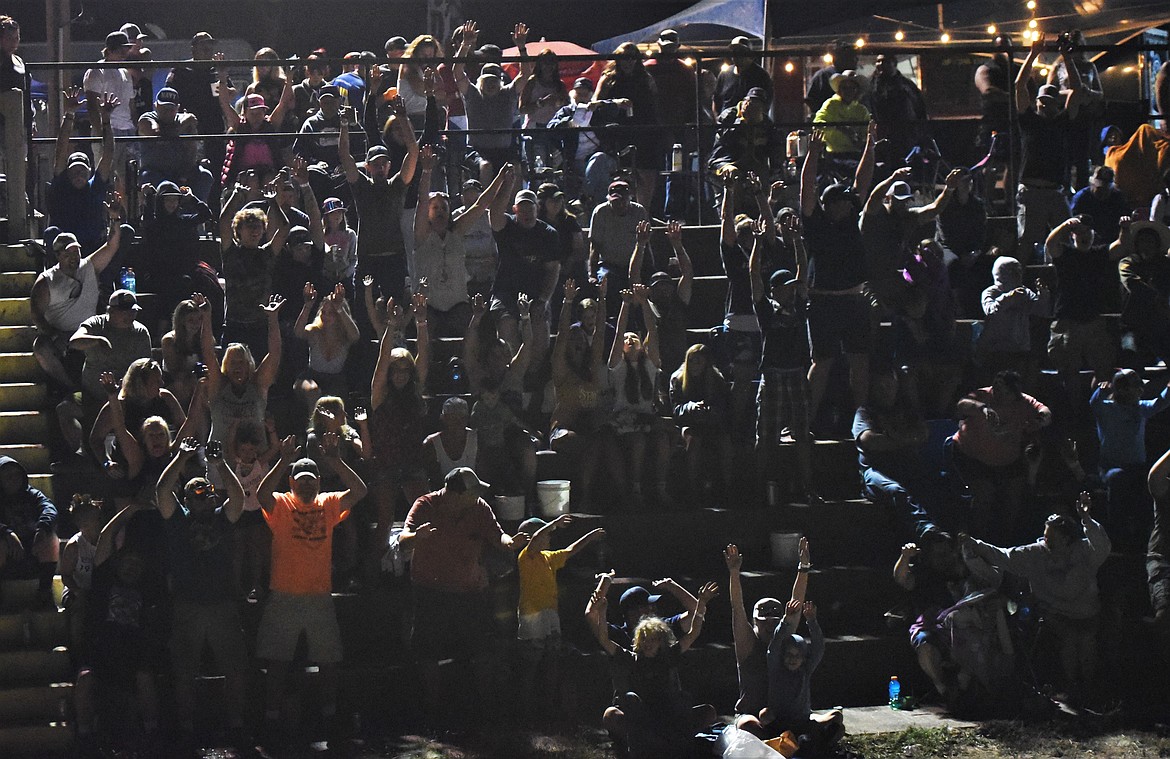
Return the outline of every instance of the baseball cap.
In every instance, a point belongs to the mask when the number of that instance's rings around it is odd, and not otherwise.
[[[636,606],[651,605],[658,602],[662,597],[661,595],[651,595],[647,589],[642,586],[638,585],[626,590],[620,597],[619,606],[622,612],[626,612],[630,608]]]
[[[390,156],[389,151],[384,145],[376,145],[371,147],[367,150],[366,161],[368,163],[380,158],[384,158],[388,161]]]
[[[665,282],[673,283],[673,279],[670,274],[664,271],[656,271],[649,277],[649,285],[652,287],[660,283]]]
[[[841,199],[847,199],[852,200],[855,196],[850,186],[842,183],[837,183],[827,186],[822,192],[820,200],[822,206],[826,206],[833,201]]]
[[[768,100],[768,94],[762,87],[752,87],[747,92],[744,99],[756,99],[766,101]]]
[[[493,63],[486,63],[481,67],[480,76],[494,76],[502,78],[503,74],[503,69],[499,64]]]
[[[1037,94],[1037,99],[1054,99],[1058,98],[1060,91],[1056,85],[1046,84],[1040,87]]]
[[[754,604],[753,608],[752,617],[758,619],[768,617],[783,617],[785,613],[785,604],[777,598],[771,597],[762,597]]]
[[[769,286],[774,287],[780,285],[785,285],[796,282],[795,277],[791,270],[781,268],[773,273],[769,279]]]
[[[1113,169],[1107,166],[1099,166],[1093,172],[1090,179],[1090,184],[1094,187],[1108,187],[1114,184],[1115,177],[1115,173]]]
[[[139,40],[148,39],[148,35],[144,34],[138,25],[133,23],[125,23],[120,29],[121,32],[125,34],[129,40]]]
[[[291,470],[291,478],[297,479],[304,475],[309,475],[316,479],[320,478],[318,467],[315,461],[310,458],[302,458],[293,463]]]
[[[522,532],[526,534],[530,537],[549,523],[538,517],[532,517],[522,521],[518,527],[518,532]]]
[[[445,487],[453,492],[459,493],[478,492],[484,492],[491,488],[489,484],[481,480],[471,467],[457,467],[447,474],[445,478]]]
[[[465,191],[470,189],[483,190],[482,182],[479,179],[469,178],[462,183],[461,190]]]
[[[67,248],[75,245],[80,247],[80,244],[75,234],[67,232],[62,232],[55,236],[52,245],[52,249],[56,252],[61,252]]]
[[[528,189],[523,189],[516,193],[514,200],[514,206],[524,202],[531,202],[535,204],[537,201],[537,197],[536,193]]]
[[[71,168],[76,165],[83,165],[88,169],[92,167],[89,158],[84,152],[74,152],[69,155],[67,162],[67,168]]]
[[[114,309],[125,309],[137,311],[142,309],[138,304],[135,293],[125,289],[121,289],[112,293],[108,301],[108,307]]]
[[[157,104],[161,103],[166,104],[179,105],[179,95],[177,91],[170,87],[163,87],[156,93],[155,102]]]
[[[335,85],[329,84],[331,85],[325,85],[320,88],[318,95],[319,99],[327,97],[340,98],[340,89]]]
[[[347,209],[342,201],[335,197],[330,197],[325,199],[324,203],[322,205],[322,214],[327,214],[339,210],[343,211]]]
[[[293,226],[289,231],[286,242],[289,246],[312,242],[312,236],[309,229],[302,226]]]
[[[177,184],[168,180],[164,180],[158,184],[157,189],[158,196],[178,196],[182,194]]]
[[[665,45],[670,46],[679,45],[679,33],[673,29],[665,29],[660,32],[658,36],[658,44],[661,46]]]
[[[555,183],[547,182],[541,184],[536,191],[537,198],[544,199],[560,197],[564,197],[565,193]]]
[[[257,108],[266,108],[266,103],[264,97],[259,94],[253,93],[246,96],[246,106],[248,109]]]
[[[193,36],[191,41],[192,43],[203,42],[214,42],[215,38],[208,32],[204,31],[200,31]]]
[[[592,91],[595,86],[593,81],[586,77],[578,77],[573,84],[573,89],[586,88]]]
[[[751,42],[748,37],[742,35],[734,37],[729,44],[729,48],[734,51],[750,51],[751,47]]]
[[[607,198],[628,197],[630,194],[630,186],[627,181],[617,180],[610,183],[607,193]]]
[[[407,47],[409,43],[403,36],[395,36],[388,39],[383,47],[387,52],[392,51],[404,51]]]
[[[131,45],[130,41],[126,33],[122,31],[108,33],[105,43],[105,49],[112,49],[120,47],[127,47]]]
[[[904,181],[895,181],[886,192],[886,197],[890,197],[896,200],[908,200],[913,198],[913,192],[909,184]]]
[[[441,415],[458,414],[467,415],[469,412],[468,402],[464,399],[459,397],[451,397],[446,399],[442,405],[441,411]]]

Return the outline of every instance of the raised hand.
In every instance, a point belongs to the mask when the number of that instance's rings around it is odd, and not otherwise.
[[[900,167],[891,173],[891,179],[896,180],[904,180],[910,177],[912,173],[912,169],[909,167]]]
[[[810,622],[815,621],[817,617],[817,608],[814,602],[809,601],[805,601],[802,608],[802,613],[805,619]]]
[[[699,602],[704,605],[719,594],[720,590],[719,585],[713,581],[709,581],[700,587],[697,597]]]
[[[563,287],[564,303],[571,304],[576,300],[579,290],[573,277],[565,280]]]
[[[100,374],[99,379],[100,384],[105,388],[107,395],[114,396],[118,393],[120,387],[120,383],[116,377],[112,372],[106,371]]]
[[[435,536],[438,531],[429,521],[417,527],[414,531],[415,539],[425,541]]]
[[[412,295],[411,302],[412,312],[417,322],[421,320],[425,321],[426,317],[427,299],[425,292],[418,292]]]
[[[63,94],[63,107],[66,114],[75,114],[81,107],[84,100],[84,93],[81,87],[69,87]]]
[[[101,112],[103,119],[108,120],[112,112],[121,105],[121,101],[116,97],[109,93],[104,93],[97,104],[97,108]]]
[[[121,220],[124,216],[124,209],[123,196],[115,190],[110,192],[109,196],[104,203],[108,218],[115,221]]]
[[[910,542],[905,544],[904,544],[901,550],[901,555],[908,559],[918,555],[920,553],[920,549],[916,543]]]
[[[633,300],[638,303],[645,304],[649,302],[650,288],[644,284],[636,283],[631,288]]]
[[[294,155],[291,161],[292,175],[301,184],[305,184],[309,182],[308,167],[308,161],[303,157],[298,155]]]
[[[646,244],[650,241],[651,233],[651,226],[649,220],[642,220],[637,223],[636,228],[636,237],[637,243],[642,245]]]
[[[310,282],[306,282],[303,288],[303,297],[305,304],[310,305],[316,301],[317,293],[314,285]]]
[[[270,318],[275,318],[285,302],[284,297],[279,294],[272,294],[267,304],[262,305],[262,310],[266,312]]]
[[[419,166],[422,171],[429,172],[433,171],[438,162],[438,159],[431,145],[427,144],[422,147],[419,154]]]
[[[823,152],[825,145],[823,128],[814,128],[810,136],[808,148],[809,155],[819,155]]]
[[[210,304],[204,294],[200,292],[191,293],[190,299],[195,305],[198,310],[210,312]]]
[[[436,89],[435,80],[435,70],[431,67],[427,66],[422,72],[423,90],[424,95],[430,96],[434,94]]]
[[[517,309],[521,318],[527,318],[530,316],[531,302],[526,293],[520,293],[517,299]]]
[[[797,622],[802,612],[803,604],[801,601],[794,599],[790,599],[785,606],[785,621]]]
[[[337,459],[340,455],[340,449],[339,445],[340,441],[339,435],[335,432],[331,431],[325,433],[321,438],[321,449],[324,456],[329,459]]]
[[[945,187],[948,189],[953,189],[957,187],[965,175],[964,169],[956,168],[949,172],[945,180]]]
[[[195,453],[199,446],[198,440],[193,436],[187,436],[180,441],[179,452],[182,454],[190,455]]]
[[[666,235],[669,242],[673,245],[681,243],[683,224],[677,220],[672,220],[668,222],[666,229]]]
[[[802,537],[799,542],[799,562],[806,565],[811,564],[811,560],[809,546],[809,542],[807,537]]]
[[[739,551],[738,547],[734,544],[729,544],[723,551],[725,563],[729,572],[739,572],[742,566],[742,556]]]
[[[479,31],[476,22],[472,20],[467,20],[462,26],[463,46],[471,49],[475,49]]]
[[[1091,518],[1092,496],[1088,491],[1082,491],[1078,497],[1077,506],[1078,515],[1083,522]]]
[[[529,32],[527,25],[522,22],[516,24],[512,33],[512,39],[514,43],[518,48],[523,49],[526,43]]]
[[[280,452],[281,458],[287,462],[291,462],[296,455],[301,450],[295,435],[290,435],[281,440]]]
[[[485,297],[482,293],[476,293],[472,296],[471,303],[472,314],[473,318],[481,318],[487,313],[487,301]]]
[[[634,293],[632,289],[622,289],[618,292],[623,302],[628,303],[634,301]]]

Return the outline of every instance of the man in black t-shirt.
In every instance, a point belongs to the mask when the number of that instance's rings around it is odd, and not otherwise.
[[[1026,261],[1035,245],[1043,241],[1050,230],[1072,214],[1062,185],[1065,175],[1066,144],[1070,121],[1077,115],[1081,81],[1074,58],[1063,50],[1061,54],[1068,73],[1068,94],[1062,99],[1060,90],[1054,85],[1042,85],[1033,101],[1028,87],[1033,66],[1046,45],[1042,35],[1034,43],[1015,81],[1015,95],[1023,151],[1019,177],[1017,220],[1021,261]]]
[[[560,271],[557,234],[554,228],[537,217],[537,198],[533,190],[521,190],[515,194],[511,214],[506,213],[507,199],[517,184],[514,167],[506,163],[501,171],[505,174],[504,182],[488,211],[489,220],[499,253],[499,263],[493,287],[490,311],[495,316],[500,337],[506,341],[511,351],[518,350],[520,343],[517,303],[519,293],[525,293],[531,301],[530,309],[535,324],[547,324],[548,303],[557,284]]]
[[[1057,277],[1054,290],[1055,318],[1051,325],[1048,354],[1055,368],[1059,369],[1067,394],[1077,388],[1075,373],[1086,365],[1095,372],[1094,384],[1108,379],[1113,371],[1116,346],[1102,315],[1109,307],[1107,292],[1117,290],[1119,283],[1116,264],[1123,251],[1118,247],[1111,251],[1107,242],[1099,242],[1087,219],[1078,216],[1067,220],[1051,231],[1044,245],[1047,255],[1054,265]]]
[[[807,255],[797,219],[790,215],[783,227],[784,241],[796,251],[796,275],[783,268],[773,273],[765,290],[762,274],[763,229],[756,235],[749,262],[749,268],[753,306],[762,334],[763,346],[760,362],[760,377],[757,401],[757,426],[756,449],[767,479],[772,482],[779,470],[777,456],[781,429],[787,426],[796,443],[797,459],[797,481],[793,494],[806,495],[810,506],[821,501],[813,491],[811,471],[812,438],[809,427],[807,369],[810,357],[807,311],[808,294],[807,279]]]

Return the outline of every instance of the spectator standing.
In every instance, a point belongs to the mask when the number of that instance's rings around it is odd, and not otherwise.
[[[291,664],[302,633],[306,637],[308,659],[320,667],[319,699],[323,732],[332,738],[342,727],[336,722],[338,667],[343,655],[341,637],[331,594],[332,535],[335,527],[349,516],[352,509],[367,493],[367,486],[340,457],[338,436],[328,432],[321,438],[322,453],[330,469],[339,477],[346,489],[339,492],[321,492],[319,466],[310,458],[293,459],[300,452],[294,435],[282,440],[280,458],[260,484],[257,496],[272,534],[271,590],[257,632],[256,656],[269,661],[265,687],[265,727],[270,736],[281,735],[278,723]],[[289,472],[287,492],[274,492],[285,472]]]
[[[1015,370],[1031,382],[1037,366],[1036,359],[1032,356],[1031,321],[1033,317],[1048,317],[1050,308],[1050,291],[1042,281],[1034,291],[1024,284],[1022,264],[1011,256],[1001,256],[994,261],[992,272],[994,284],[985,290],[982,297],[983,309],[986,316],[976,346],[978,360],[989,375],[1004,369]]]
[[[1111,254],[1116,251],[1124,257],[1117,263],[1122,292],[1122,308],[1123,346],[1138,352],[1139,356],[1151,353],[1160,358],[1170,356],[1170,266],[1170,229],[1158,222],[1140,221],[1122,225],[1119,238],[1110,245]]]
[[[138,134],[131,105],[135,97],[135,86],[130,72],[127,68],[112,66],[89,69],[85,72],[83,83],[92,131],[99,132],[104,128],[103,109],[94,106],[110,99],[117,100],[109,115],[109,125],[114,137],[124,137]],[[107,34],[102,53],[102,63],[112,63],[126,61],[133,45],[124,32],[118,31]],[[126,143],[116,143],[111,166],[114,173],[121,177],[129,151]]]
[[[659,99],[658,117],[660,126],[664,129],[663,147],[681,144],[685,157],[694,152],[698,144],[696,131],[686,125],[695,123],[699,117],[696,108],[697,90],[695,69],[680,55],[679,33],[672,29],[665,29],[659,33],[657,41],[659,54],[647,61],[646,68],[655,84]],[[667,177],[666,188],[665,210],[667,218],[682,218],[687,210],[686,186],[689,179],[673,174]],[[684,162],[684,169],[690,167]]]
[[[27,147],[34,130],[34,113],[30,99],[31,87],[31,76],[25,69],[24,61],[16,53],[21,41],[20,24],[13,18],[4,14],[0,19],[0,112],[4,125],[3,144],[4,166],[7,179],[6,214],[8,221],[8,242],[14,242],[28,235],[27,178]]]
[[[860,100],[862,89],[861,79],[855,70],[846,70],[831,77],[829,82],[835,94],[826,101],[813,117],[813,124],[823,125],[823,136],[827,153],[849,156],[859,154],[864,144],[862,138],[866,124],[871,120],[871,113]]]
[[[178,94],[178,98],[188,112],[195,116],[200,135],[222,134],[225,130],[224,116],[219,104],[218,91],[221,80],[215,68],[210,63],[215,52],[216,39],[208,32],[200,31],[191,38],[192,57],[186,64],[172,69],[166,80],[166,86],[174,89]],[[213,170],[223,166],[226,147],[225,140],[218,138],[203,140],[203,153]],[[232,86],[228,78],[228,87]]]
[[[670,378],[669,391],[672,415],[680,431],[686,455],[687,476],[691,492],[713,492],[714,486],[707,474],[711,471],[703,459],[706,447],[715,447],[718,458],[717,464],[725,489],[734,483],[731,432],[731,387],[715,365],[711,350],[704,344],[695,344],[688,349],[681,365]]]
[[[628,104],[616,117],[616,123],[621,126],[630,126],[629,130],[615,130],[620,140],[634,149],[633,163],[636,174],[636,198],[642,206],[649,208],[656,192],[658,171],[662,168],[663,151],[658,116],[659,96],[653,79],[645,67],[644,57],[637,45],[627,41],[613,51],[615,58],[606,64],[594,94],[594,101],[611,100],[625,100]]]
[[[1078,216],[1084,215],[1087,221],[1100,241],[1111,241],[1117,239],[1120,228],[1120,220],[1130,214],[1131,206],[1123,194],[1115,185],[1115,171],[1107,166],[1099,166],[1092,171],[1087,184],[1073,195],[1071,203],[1071,213]]]
[[[1067,185],[1070,189],[1080,190],[1087,186],[1091,178],[1090,169],[1091,163],[1100,155],[1103,147],[1099,138],[1105,117],[1106,103],[1101,78],[1089,52],[1085,50],[1086,40],[1081,30],[1076,29],[1061,35],[1062,59],[1048,69],[1047,83],[1058,87],[1062,96],[1066,95],[1074,89],[1070,72],[1064,56],[1074,59],[1077,76],[1080,82],[1079,109],[1071,122],[1068,136]]]
[[[628,288],[630,281],[630,261],[637,242],[639,225],[649,223],[649,215],[645,206],[632,199],[632,191],[629,183],[623,180],[616,180],[609,185],[606,203],[599,204],[593,211],[589,225],[589,252],[588,269],[590,281],[595,282],[602,278],[613,277],[609,284],[611,289],[616,292]],[[637,272],[640,279],[643,272]]]
[[[928,129],[926,104],[919,86],[900,72],[896,55],[890,54],[878,54],[875,63],[875,68],[867,95],[868,106],[877,125],[877,138],[879,142],[885,142],[883,154],[878,157],[879,161],[896,165],[903,164],[912,148],[922,144],[928,136]]]
[[[1077,92],[1081,89],[1081,81],[1075,62],[1062,46],[1062,59],[1066,64],[1069,78],[1067,94],[1063,96],[1055,85],[1042,85],[1033,100],[1028,87],[1035,62],[1043,51],[1046,43],[1042,34],[1033,44],[1017,76],[1015,84],[1015,98],[1021,136],[1022,158],[1020,163],[1017,220],[1019,250],[1026,259],[1053,228],[1070,216],[1068,201],[1064,192],[1066,150],[1071,121],[1076,117],[1079,107]]]
[[[195,141],[179,139],[183,136],[199,134],[198,120],[192,113],[180,111],[181,104],[176,90],[165,86],[155,95],[154,108],[138,118],[138,135],[155,138],[142,144],[139,151],[142,155],[140,181],[155,184],[168,180],[180,186],[190,186],[198,200],[207,202],[214,184],[214,177],[199,161],[199,146]]]
[[[70,150],[75,117],[82,104],[80,89],[73,88],[65,92],[63,103],[65,113],[56,140],[53,174],[47,198],[50,226],[46,231],[46,239],[54,232],[62,231],[73,233],[80,244],[83,255],[90,255],[103,244],[108,214],[106,204],[114,183],[114,142],[109,116],[118,104],[117,100],[106,97],[88,102],[91,116],[96,112],[102,125],[100,129],[103,147],[101,158],[94,167],[86,153]]]
[[[854,44],[844,41],[838,41],[829,53],[831,62],[817,70],[810,79],[806,95],[804,101],[808,108],[811,116],[815,116],[826,101],[833,97],[835,90],[831,84],[832,77],[843,72],[857,69],[857,50]]]
[[[761,88],[766,94],[766,112],[769,108],[772,100],[772,80],[752,54],[750,38],[741,35],[732,39],[728,47],[731,59],[731,66],[720,71],[717,78],[713,102],[714,113],[718,114],[742,101],[752,88]]]
[[[483,497],[490,488],[471,468],[459,467],[447,474],[442,489],[419,497],[412,506],[400,538],[400,546],[413,549],[411,576],[414,592],[411,649],[419,670],[423,702],[429,717],[439,717],[441,691],[438,666],[440,660],[453,657],[470,663],[481,698],[487,698],[498,684],[491,653],[494,630],[487,574],[483,562],[489,551],[510,554],[527,546],[530,536],[522,532],[510,537],[503,532]]]

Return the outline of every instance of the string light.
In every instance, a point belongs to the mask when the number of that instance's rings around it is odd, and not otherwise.
[[[864,47],[867,41],[862,37],[858,37],[855,41],[855,47],[859,49]]]
[[[986,30],[988,35],[995,35],[998,31],[996,25],[992,24],[987,26]]]
[[[696,62],[694,58],[685,58],[682,63],[688,67],[694,67]]]
[[[721,66],[721,70],[722,72],[726,72],[731,70],[731,65],[727,63],[723,63]]]
[[[832,53],[827,53],[821,58],[825,64],[832,64],[834,59]]]
[[[1035,10],[1037,6],[1035,0],[1029,0],[1026,4],[1027,9],[1031,11]]]
[[[1039,73],[1041,77],[1047,77],[1050,71],[1046,68],[1041,68]]]
[[[940,41],[945,44],[951,42],[951,35],[947,32],[944,31],[940,36]]]
[[[903,41],[905,36],[902,30],[897,30],[894,36],[896,41]]]
[[[1038,23],[1036,19],[1031,19],[1033,20],[1030,20],[1028,25],[1029,29],[1035,29],[1038,27]]]
[[[784,66],[785,73],[793,73],[795,67],[792,61],[787,61]]]

